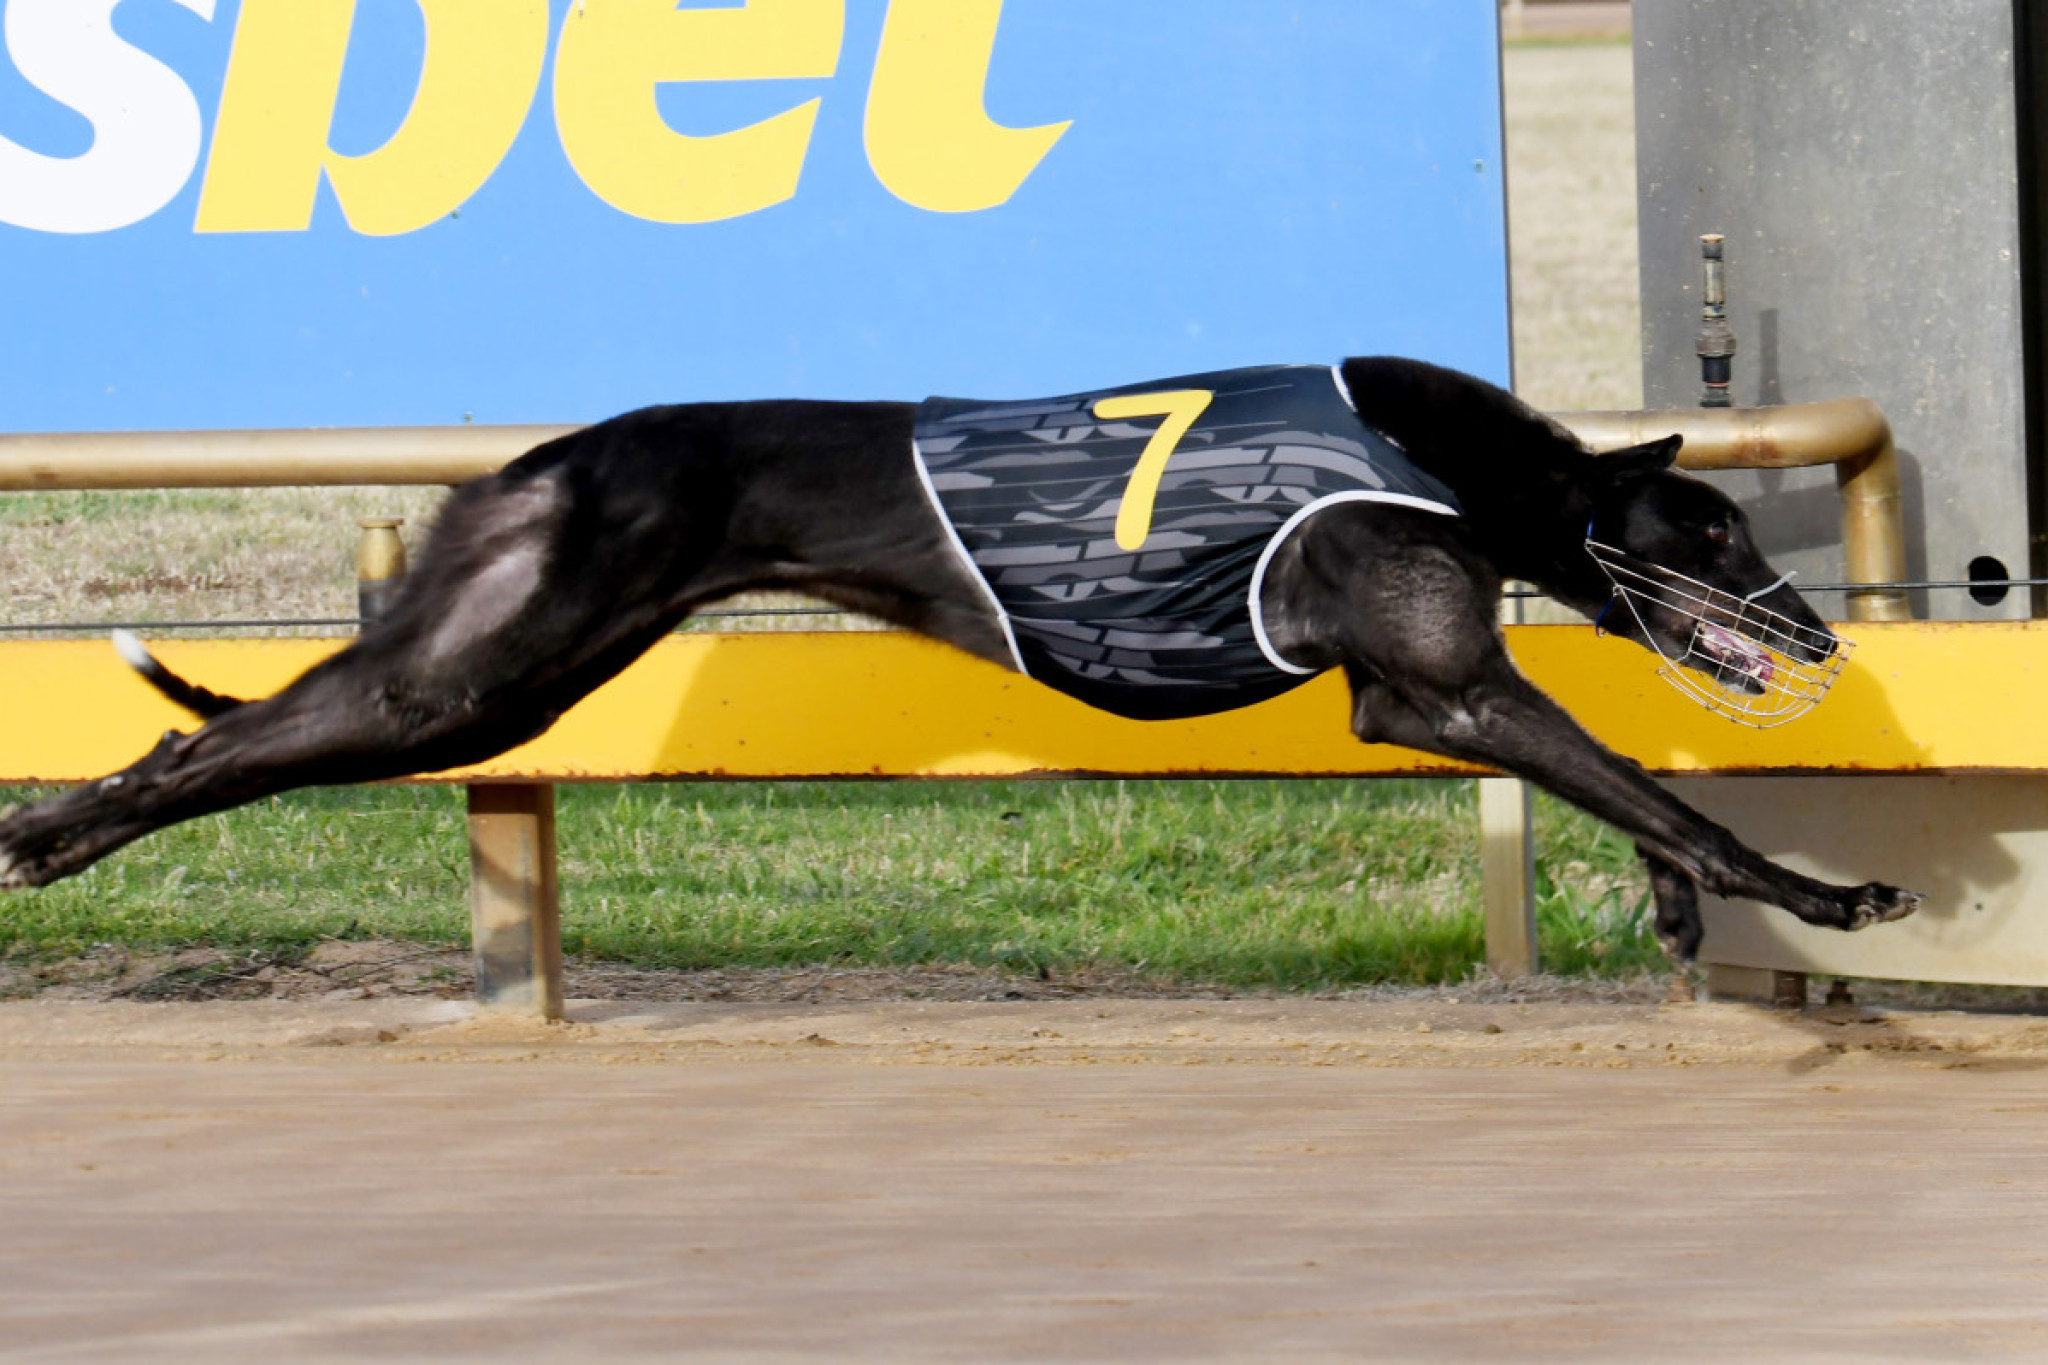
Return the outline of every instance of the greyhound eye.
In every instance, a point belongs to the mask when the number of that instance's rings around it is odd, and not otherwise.
[[[1732,532],[1728,523],[1723,520],[1717,520],[1708,524],[1704,531],[1708,540],[1718,546],[1726,546],[1731,542]]]

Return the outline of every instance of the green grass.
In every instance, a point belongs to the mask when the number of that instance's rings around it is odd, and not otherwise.
[[[174,511],[213,516],[233,516],[245,510],[248,499],[236,490],[153,490],[119,491],[72,490],[23,493],[0,493],[0,526],[57,526],[77,524],[95,525],[150,518]]]
[[[560,802],[565,947],[587,957],[680,967],[973,963],[1020,971],[1127,970],[1178,982],[1281,989],[1462,980],[1482,958],[1473,785],[1461,780],[700,785],[562,788]],[[163,832],[67,883],[6,899],[0,953],[27,958],[62,957],[108,941],[139,949],[193,946],[285,948],[335,936],[458,942],[465,936],[467,867],[458,790],[393,787],[295,794]],[[1628,842],[1575,812],[1548,802],[1538,805],[1540,934],[1547,970],[1624,975],[1659,966]]]

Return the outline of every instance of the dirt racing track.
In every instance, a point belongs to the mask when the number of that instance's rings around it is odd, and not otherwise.
[[[466,1004],[419,999],[147,1005],[40,1000],[0,1008],[0,1360],[1359,1360],[2022,1360],[2048,1356],[2048,1020],[1946,1013],[1771,1013],[1735,1006],[1453,1003],[1440,997],[1362,1001],[1103,1001],[809,1005],[588,1003],[557,1028],[474,1015]]]

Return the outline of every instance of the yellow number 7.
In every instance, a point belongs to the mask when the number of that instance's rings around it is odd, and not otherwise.
[[[1092,412],[1100,419],[1113,420],[1158,416],[1164,419],[1146,444],[1128,482],[1115,523],[1114,534],[1118,547],[1129,552],[1139,550],[1148,536],[1157,490],[1170,456],[1214,396],[1212,391],[1190,389],[1104,397],[1095,404]]]

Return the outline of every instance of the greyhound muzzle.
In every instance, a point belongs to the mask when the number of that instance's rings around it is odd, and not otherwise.
[[[1775,590],[1785,579],[1746,597],[1722,590],[1589,539],[1585,547],[1613,585],[1613,601],[1631,614],[1644,642],[1665,662],[1658,675],[1691,699],[1734,722],[1767,729],[1797,719],[1818,704],[1839,676],[1853,645],[1824,630],[1818,630],[1757,604],[1756,600]]]

